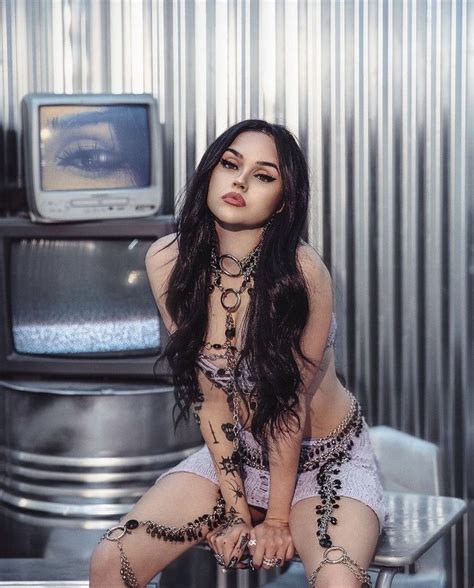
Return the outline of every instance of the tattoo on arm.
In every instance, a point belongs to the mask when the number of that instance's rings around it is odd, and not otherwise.
[[[245,523],[244,519],[241,517],[239,512],[232,506],[229,511],[226,522],[224,524],[224,528],[227,529],[232,527],[238,524]]]
[[[221,426],[223,432],[224,432],[225,436],[228,441],[233,441],[235,438],[234,427],[232,423],[223,423]]]
[[[208,421],[210,429],[214,439],[213,444],[219,444],[219,441],[217,439],[211,423],[212,422]]]
[[[233,480],[229,480],[231,481],[226,481],[227,484],[231,489],[234,493],[235,504],[237,504],[238,499],[244,497],[244,494],[241,488],[238,484],[238,483]]]
[[[227,457],[222,457],[220,462],[219,467],[226,475],[231,474],[233,477],[238,471],[238,464],[234,461],[233,456],[229,456]]]
[[[198,412],[202,409],[202,405],[204,401],[204,396],[202,392],[203,391],[198,391],[197,397],[195,401],[193,403],[193,414],[196,421],[198,425],[201,425],[200,417]]]

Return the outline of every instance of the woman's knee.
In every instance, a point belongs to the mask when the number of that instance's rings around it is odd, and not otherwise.
[[[344,548],[335,546],[332,553],[324,557],[318,564],[309,577],[309,585],[313,588],[359,588],[362,586],[369,585],[370,579],[368,576],[368,571],[361,567]]]
[[[332,572],[329,576],[325,577],[318,578],[317,582],[313,584],[314,588],[360,588],[364,585],[359,580],[353,579],[349,577],[345,573],[340,574],[337,572]]]
[[[99,588],[105,586],[123,586],[120,574],[120,554],[116,547],[110,541],[102,541],[94,550],[90,559],[90,588]]]

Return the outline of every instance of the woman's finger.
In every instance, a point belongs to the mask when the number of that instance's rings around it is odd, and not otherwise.
[[[277,560],[276,566],[282,566],[286,559],[287,549],[286,545],[282,545],[281,547],[277,549],[275,556]]]
[[[255,546],[255,550],[252,558],[254,567],[259,568],[263,565],[263,558],[265,554],[271,552],[271,546],[267,544],[266,540],[264,538],[260,538]]]
[[[229,568],[235,567],[242,557],[243,553],[247,546],[248,542],[250,539],[250,535],[248,531],[244,531],[240,536],[230,556],[229,563]]]
[[[216,549],[219,554],[223,556],[224,560],[226,566],[228,566],[230,560],[230,556],[234,548],[237,541],[238,535],[236,537],[233,532],[235,530],[229,530],[221,534],[217,534],[215,541]]]
[[[215,551],[215,533],[211,533],[207,535],[206,540],[212,550]]]
[[[256,536],[254,528],[252,528],[250,532],[250,537],[249,541],[247,545],[250,554],[253,558],[256,548]]]
[[[295,549],[292,541],[291,541],[286,550],[285,559],[286,560],[288,561],[292,559],[295,555]]]

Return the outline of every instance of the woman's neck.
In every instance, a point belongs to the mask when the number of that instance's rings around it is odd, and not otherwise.
[[[240,260],[244,258],[257,246],[261,239],[262,235],[262,229],[261,227],[254,229],[246,229],[235,231],[228,230],[217,224],[216,225],[216,231],[218,239],[218,254],[221,255],[227,254],[235,257]]]

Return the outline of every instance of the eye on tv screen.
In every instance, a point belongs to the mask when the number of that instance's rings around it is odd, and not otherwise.
[[[104,106],[88,105],[46,105],[40,107],[41,182],[43,191],[148,187],[150,183],[150,135],[148,109],[147,105],[116,105]]]
[[[102,355],[120,357],[128,355],[152,355],[160,349],[160,321],[144,265],[145,254],[152,241],[148,239],[101,239],[93,238],[47,239],[24,238],[11,241],[10,272],[11,315],[13,346],[18,353],[65,357]]]

